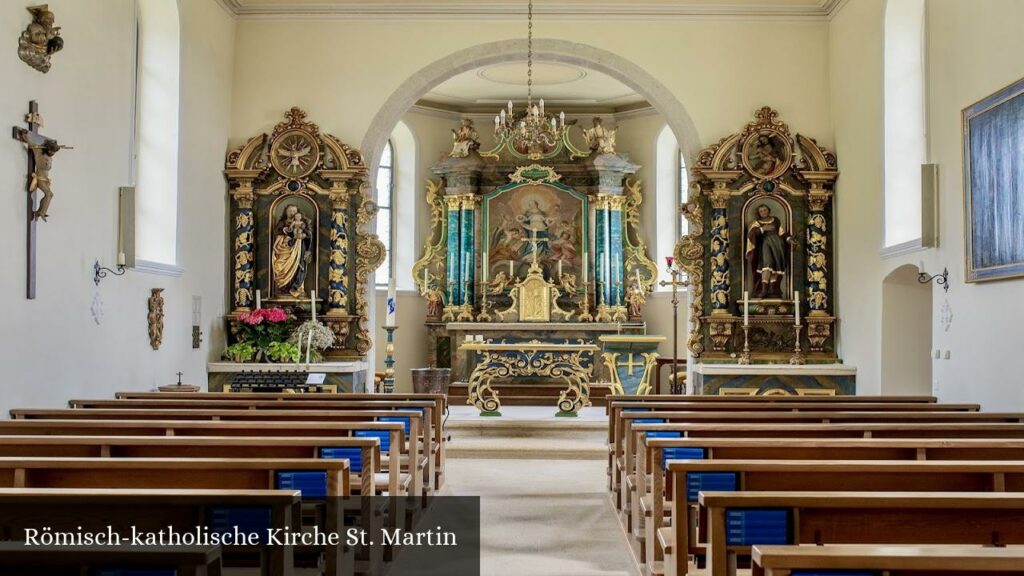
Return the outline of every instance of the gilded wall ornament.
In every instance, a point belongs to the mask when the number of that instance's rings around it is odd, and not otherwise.
[[[148,300],[148,312],[147,319],[150,344],[153,350],[158,350],[162,343],[164,324],[164,299],[162,295],[164,288],[152,288],[151,295]]]
[[[47,73],[51,66],[51,56],[64,48],[64,41],[60,34],[60,27],[54,26],[55,17],[46,4],[28,7],[27,10],[32,14],[33,20],[22,33],[19,39],[18,54],[20,59],[33,68],[43,73]]]

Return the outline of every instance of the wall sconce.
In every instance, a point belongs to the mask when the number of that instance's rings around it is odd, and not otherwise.
[[[98,286],[100,283],[101,279],[106,278],[108,273],[118,276],[122,276],[127,272],[124,262],[124,254],[119,252],[118,259],[118,263],[116,271],[106,267],[102,267],[98,259],[94,264],[94,283]]]
[[[918,282],[924,284],[930,283],[934,280],[937,285],[942,286],[947,294],[949,290],[948,274],[948,270],[946,267],[941,274],[931,275],[927,274],[924,270],[924,263],[920,262],[919,269]]]

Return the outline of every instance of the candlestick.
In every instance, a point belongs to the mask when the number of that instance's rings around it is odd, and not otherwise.
[[[311,290],[310,294],[311,312],[311,317],[312,321],[316,322],[316,294],[315,290]]]
[[[751,361],[749,342],[749,328],[748,324],[743,326],[744,338],[744,342],[743,351],[738,361],[739,364],[744,365],[749,365]]]
[[[590,312],[589,297],[589,291],[590,285],[585,279],[582,283],[583,291],[583,299],[580,305],[579,313],[577,317],[579,321],[584,322],[593,321],[594,319]]]
[[[261,292],[258,288],[256,291],[256,309],[260,309],[261,307]]]
[[[796,326],[801,326],[800,309],[800,300],[798,291],[794,291],[793,295],[794,305],[794,317],[795,315],[794,324]]]
[[[396,291],[395,278],[390,278],[388,286],[388,290],[386,304],[386,326],[392,327],[395,325],[396,307]]]
[[[743,323],[745,327],[749,325],[749,292],[744,290],[743,311]]]
[[[794,351],[789,361],[791,365],[801,365],[805,364],[806,360],[801,348],[801,336],[802,326],[798,324],[794,326],[795,340]]]
[[[386,335],[385,358],[385,370],[383,382],[383,393],[394,393],[394,376],[395,372],[394,367],[395,363],[394,354],[394,331],[398,328],[394,326],[385,326]]]

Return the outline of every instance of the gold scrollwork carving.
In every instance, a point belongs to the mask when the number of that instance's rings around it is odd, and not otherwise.
[[[448,235],[446,210],[442,195],[441,182],[426,181],[427,190],[426,201],[431,210],[431,231],[424,244],[423,256],[414,263],[412,270],[413,278],[421,295],[429,290],[430,286],[425,285],[424,269],[428,271],[432,268],[443,270]],[[439,287],[440,285],[440,272],[439,274]]]
[[[629,270],[638,267],[644,270],[641,274],[640,281],[642,290],[645,294],[652,292],[658,277],[658,267],[648,254],[646,245],[640,234],[640,207],[643,201],[642,192],[642,181],[638,179],[632,181],[626,180],[624,212],[624,249],[626,253],[625,269]]]
[[[360,183],[356,225],[358,240],[356,247],[356,286],[355,311],[358,318],[355,336],[356,342],[355,346],[358,353],[365,354],[372,348],[373,341],[368,319],[369,309],[368,287],[372,273],[382,264],[386,255],[386,248],[377,235],[368,231],[367,227],[375,217],[377,212],[376,205],[373,201],[369,185],[366,181]]]

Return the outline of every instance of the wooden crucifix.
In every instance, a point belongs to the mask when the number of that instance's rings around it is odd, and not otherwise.
[[[36,100],[29,103],[29,113],[24,117],[29,128],[13,127],[12,137],[25,144],[28,152],[28,162],[26,183],[27,199],[27,299],[34,299],[36,292],[36,260],[37,224],[40,219],[46,222],[48,215],[48,209],[53,196],[50,179],[50,172],[53,156],[61,149],[70,147],[60,145],[56,140],[46,137],[39,133],[39,128],[43,125]],[[35,191],[43,192],[37,204]]]

